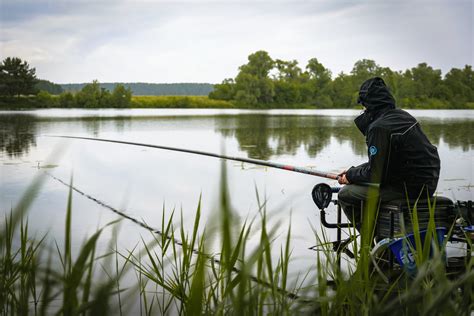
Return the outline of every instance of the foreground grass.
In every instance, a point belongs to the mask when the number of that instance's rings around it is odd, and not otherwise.
[[[259,219],[240,222],[230,207],[224,169],[222,178],[220,200],[216,208],[217,229],[203,229],[200,217],[200,202],[196,210],[193,229],[188,233],[182,224],[174,227],[175,213],[163,214],[158,234],[151,233],[151,241],[146,241],[125,252],[117,250],[116,237],[111,238],[107,253],[97,254],[97,245],[104,229],[114,229],[116,235],[116,223],[111,223],[88,238],[75,255],[71,249],[71,236],[72,193],[70,189],[66,211],[63,246],[49,245],[44,238],[37,239],[29,235],[26,211],[41,185],[41,177],[32,184],[20,203],[5,219],[0,236],[0,315],[47,315],[55,313],[69,315],[168,314],[199,315],[206,314],[229,315],[262,315],[266,314],[285,315],[307,313],[320,315],[413,315],[418,314],[469,315],[473,308],[474,274],[472,268],[473,261],[468,262],[468,271],[452,281],[446,274],[442,251],[436,250],[433,258],[427,260],[429,251],[418,241],[421,251],[417,252],[418,274],[413,280],[402,274],[390,284],[384,283],[371,269],[367,255],[370,248],[370,238],[363,239],[360,244],[354,243],[355,260],[349,264],[348,271],[341,271],[336,263],[337,259],[325,235],[315,233],[315,238],[322,247],[322,252],[308,252],[314,259],[316,276],[312,280],[307,271],[301,271],[301,277],[308,276],[304,283],[289,272],[292,264],[292,224],[286,230],[283,245],[276,247],[274,241],[282,227],[269,225],[265,204],[257,194]],[[217,240],[217,255],[208,253],[213,246],[211,240]],[[251,246],[247,243],[250,237],[257,237],[259,244]],[[132,284],[123,281],[126,276],[134,278]],[[429,233],[434,233],[430,224]]]

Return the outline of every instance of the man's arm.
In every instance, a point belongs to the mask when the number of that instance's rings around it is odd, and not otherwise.
[[[389,153],[390,145],[390,137],[388,131],[379,127],[375,127],[369,131],[368,138],[368,153],[369,161],[356,167],[351,167],[346,173],[346,177],[349,183],[381,183],[384,175],[385,168]]]

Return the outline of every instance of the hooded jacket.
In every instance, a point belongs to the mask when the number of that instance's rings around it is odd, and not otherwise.
[[[435,192],[439,178],[440,164],[437,148],[431,144],[415,118],[405,111],[396,108],[394,99],[382,79],[375,77],[364,82],[360,89],[358,102],[363,104],[366,109],[355,121],[356,125],[366,138],[368,149],[368,162],[356,167],[352,167],[346,172],[346,177],[350,183],[379,183],[382,188],[389,188],[403,193],[407,192],[410,198],[417,198],[423,188],[427,188],[430,195]]]

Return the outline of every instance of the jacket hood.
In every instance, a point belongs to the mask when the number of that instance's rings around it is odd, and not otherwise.
[[[391,109],[395,108],[395,100],[389,90],[384,81],[379,77],[375,77],[365,81],[360,88],[359,94],[358,103],[363,105],[367,110],[369,112],[378,111],[382,109]]]

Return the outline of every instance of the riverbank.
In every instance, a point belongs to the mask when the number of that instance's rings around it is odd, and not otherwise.
[[[56,108],[83,108],[88,109],[111,108],[220,108],[225,109],[240,108],[231,102],[222,100],[214,100],[210,99],[206,96],[132,96],[130,101],[129,106],[105,107],[98,106],[96,107],[82,107],[77,105],[73,98],[63,98],[57,95],[48,95],[44,94],[40,96],[25,96],[9,98],[0,98],[0,109],[9,110],[22,110],[33,109]]]
[[[196,109],[201,108],[228,109],[334,109],[349,108],[348,106],[327,108],[321,107],[316,104],[294,104],[290,105],[262,104],[250,106],[231,101],[210,99],[208,96],[132,96],[130,106],[116,108],[180,108],[192,108]],[[7,110],[20,110],[50,108],[80,108],[71,100],[62,98],[57,95],[51,95],[43,94],[36,96],[25,96],[9,98],[0,98],[0,109]],[[402,108],[411,109],[474,109],[474,103],[469,103],[459,106],[452,105],[442,100],[432,99],[422,100],[402,100],[398,103]],[[97,109],[102,107],[86,107],[84,108]]]
[[[222,100],[216,100],[210,99],[206,96],[132,96],[131,104],[131,108],[239,108],[233,103],[228,101]]]

